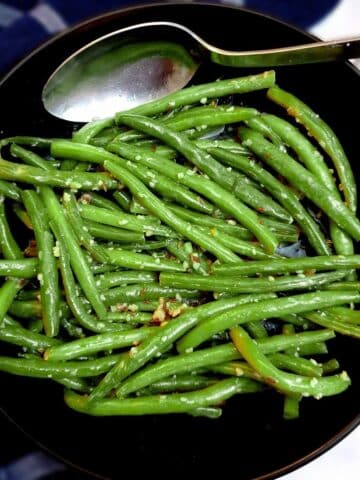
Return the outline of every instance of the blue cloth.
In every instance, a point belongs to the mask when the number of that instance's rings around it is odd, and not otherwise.
[[[4,73],[25,55],[48,38],[69,26],[91,16],[127,5],[152,2],[152,0],[42,0],[0,0],[0,49],[2,53],[0,57],[0,74]],[[218,3],[240,5],[270,14],[304,28],[308,28],[325,15],[337,4],[339,0],[218,0]]]
[[[26,455],[4,468],[0,468],[0,480],[39,480],[49,475],[64,471],[66,468],[63,464],[41,452],[36,452]]]

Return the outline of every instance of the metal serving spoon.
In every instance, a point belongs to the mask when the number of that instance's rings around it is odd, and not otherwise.
[[[68,57],[52,74],[43,88],[42,99],[45,109],[51,114],[62,119],[78,122],[86,122],[96,119],[111,117],[115,113],[164,96],[185,86],[193,76],[203,58],[208,59],[217,64],[234,67],[267,67],[324,62],[356,58],[360,56],[360,36],[341,40],[312,43],[275,49],[252,51],[230,51],[221,49],[209,44],[185,26],[173,22],[157,21],[139,24],[117,30],[92,41]]]

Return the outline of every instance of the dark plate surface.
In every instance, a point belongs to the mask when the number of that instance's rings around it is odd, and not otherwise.
[[[353,385],[346,393],[334,398],[318,401],[305,399],[302,404],[301,419],[294,421],[282,421],[282,398],[271,393],[232,399],[228,403],[220,420],[195,419],[185,416],[160,416],[125,418],[90,418],[70,411],[62,402],[62,387],[43,381],[1,375],[0,407],[28,434],[49,451],[70,463],[99,476],[116,479],[129,472],[137,478],[143,475],[160,478],[183,474],[213,474],[217,471],[234,474],[240,480],[274,478],[306,462],[326,450],[358,424],[360,420],[360,368],[358,360],[358,344],[350,339],[338,338],[329,345],[353,380]],[[122,10],[85,23],[51,41],[28,58],[4,80],[0,87],[0,114],[2,135],[31,134],[42,136],[56,136],[69,135],[74,125],[50,117],[43,109],[40,101],[42,86],[55,67],[74,51],[97,36],[134,23],[152,20],[168,20],[182,22],[209,41],[221,47],[236,49],[266,48],[308,42],[310,37],[299,31],[267,17],[238,9],[200,4],[169,4]],[[352,111],[359,112],[359,76],[351,66],[343,64],[281,68],[277,70],[278,83],[310,104],[337,132],[352,162],[355,174],[359,176],[360,143],[355,132]],[[233,76],[256,72],[227,70],[214,66],[202,68],[195,81],[208,81],[221,76]],[[260,94],[245,96],[245,101],[260,108],[276,111]]]

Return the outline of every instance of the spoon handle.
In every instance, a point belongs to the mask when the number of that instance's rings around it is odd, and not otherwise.
[[[275,66],[327,62],[341,60],[351,59],[360,57],[360,36],[345,39],[322,42],[323,41],[301,45],[275,49],[252,51],[242,51],[240,52],[224,50],[208,45],[207,46],[210,51],[211,60],[216,63],[228,66],[241,67],[270,67]]]

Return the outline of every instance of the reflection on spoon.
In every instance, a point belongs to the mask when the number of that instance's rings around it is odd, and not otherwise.
[[[180,89],[187,84],[197,69],[197,64],[185,49],[179,45],[169,42],[140,42],[120,46],[111,38],[107,43],[103,42],[101,50],[87,49],[77,54],[69,60],[64,68],[60,67],[49,80],[43,92],[43,101],[47,110],[54,115],[63,119],[73,121],[87,121],[111,116],[115,113],[164,96],[172,92]]]

